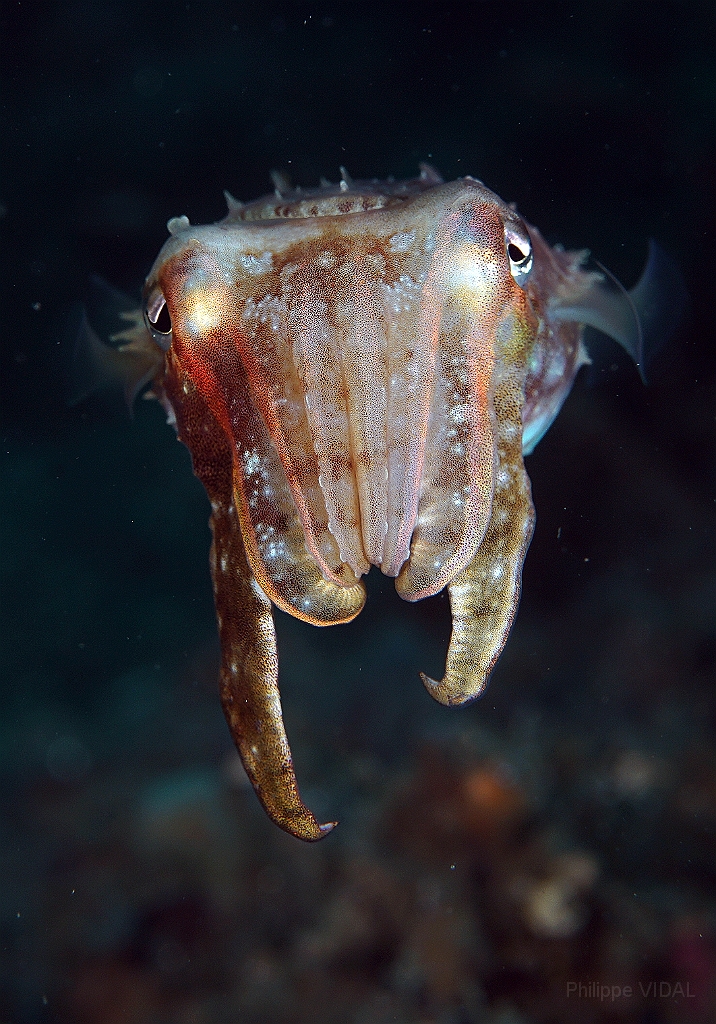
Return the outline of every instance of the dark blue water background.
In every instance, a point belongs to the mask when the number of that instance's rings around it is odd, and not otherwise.
[[[2,390],[2,714],[0,718],[0,1020],[17,1022],[461,1022],[707,1021],[714,1006],[714,563],[713,559],[714,31],[712,4],[457,3],[400,5],[188,3],[8,3],[2,4]],[[417,678],[421,669],[439,677],[450,627],[446,598],[406,606],[386,579],[371,579],[370,603],[355,624],[322,632],[279,616],[282,685],[287,725],[305,798],[319,816],[340,817],[341,827],[324,843],[308,848],[275,830],[240,777],[216,693],[217,649],[208,566],[208,505],[157,404],[139,402],[131,422],[119,396],[104,394],[68,409],[61,384],[72,354],[73,303],[87,300],[92,273],[135,297],[175,215],[206,223],[224,216],[223,188],[246,200],[267,192],[272,168],[308,186],[346,166],[354,177],[412,176],[425,159],[450,179],[472,173],[520,209],[553,242],[588,248],[628,286],[635,282],[654,236],[681,264],[692,299],[690,320],[656,361],[648,389],[616,346],[580,378],[557,423],[527,462],[538,516],[517,624],[485,697],[470,708],[449,711],[432,703]]]

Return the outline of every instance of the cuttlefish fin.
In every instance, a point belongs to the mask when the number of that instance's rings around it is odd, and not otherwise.
[[[661,349],[665,347],[674,336],[688,313],[689,299],[684,277],[676,262],[651,238],[647,263],[639,281],[628,293],[641,323],[642,345],[640,371],[643,378],[653,360]]]
[[[99,278],[92,277],[92,320],[99,323],[100,333],[93,328],[85,308],[80,306],[80,322],[75,335],[73,357],[66,388],[68,405],[75,405],[102,388],[116,386],[121,388],[130,411],[138,394],[151,382],[163,366],[163,353],[153,341],[144,324],[141,311],[134,302]],[[109,343],[102,340],[101,334],[108,336]]]
[[[162,352],[146,340],[143,324],[138,339],[130,340],[119,346],[114,346],[104,343],[90,325],[85,311],[82,310],[80,324],[76,335],[74,355],[67,388],[67,401],[69,405],[76,405],[95,392],[105,387],[120,386],[130,411],[137,396],[156,375],[162,364]]]
[[[591,327],[617,341],[633,359],[645,384],[647,368],[661,348],[673,337],[681,323],[688,306],[688,298],[683,276],[677,265],[654,240],[650,239],[647,263],[638,283],[628,292],[607,269],[598,264],[604,276],[592,274],[590,284],[572,301],[557,301],[550,310],[553,319],[576,322]]]

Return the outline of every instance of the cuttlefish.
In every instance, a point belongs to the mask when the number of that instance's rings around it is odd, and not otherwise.
[[[442,680],[421,677],[431,696],[445,705],[461,705],[481,694],[506,642],[518,605],[522,567],[536,520],[524,461],[556,416],[581,366],[589,361],[582,336],[587,325],[615,338],[643,368],[643,334],[658,318],[665,259],[653,245],[644,276],[629,294],[603,273],[585,268],[586,254],[553,247],[507,203],[471,176],[447,184],[425,164],[418,178],[406,181],[352,181],[344,170],[339,184],[302,191],[277,176],[275,194],[244,205],[227,194],[228,216],[212,226],[192,226],[185,215],[168,221],[169,235],[145,281],[142,309],[125,314],[126,328],[105,346],[87,327],[84,337],[101,372],[120,375],[130,402],[145,387],[162,403],[211,501],[211,567],[221,648],[220,690],[224,711],[245,768],[264,809],[281,828],[304,840],[320,840],[336,823],[319,823],[300,797],[282,717],[272,604],[309,624],[324,626],[351,621],[365,604],[362,576],[374,565],[393,578],[400,597],[413,602],[448,589],[453,627]]]

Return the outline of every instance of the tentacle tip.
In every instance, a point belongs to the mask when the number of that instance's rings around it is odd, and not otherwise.
[[[289,834],[305,842],[312,843],[320,841],[334,829],[339,822],[334,821],[323,824],[319,823],[310,812],[299,822],[295,821],[289,822],[273,818],[276,824]]]
[[[420,677],[422,681],[428,692],[432,693],[433,689],[437,688],[440,684],[435,680],[430,677],[426,674],[420,671]]]
[[[487,675],[482,680],[481,685],[472,685],[468,687],[464,685],[460,686],[460,679],[446,676],[442,681],[435,681],[424,673],[420,673],[422,681],[431,697],[445,706],[459,706],[470,702],[482,695],[486,687],[487,681]]]
[[[447,698],[443,688],[443,681],[439,681],[435,680],[426,674],[421,672],[420,677],[427,691],[432,698],[443,705],[448,705],[453,702]]]

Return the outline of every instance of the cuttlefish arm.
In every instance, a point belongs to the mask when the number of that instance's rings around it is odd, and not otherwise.
[[[242,480],[226,436],[200,392],[195,388],[174,352],[164,352],[165,342],[156,330],[149,333],[140,310],[120,314],[129,325],[112,339],[115,345],[104,344],[83,317],[76,347],[80,371],[73,383],[73,402],[108,382],[121,384],[130,409],[137,394],[150,382],[150,395],[160,401],[182,440],[191,452],[194,471],[207,491],[212,511],[210,521],[213,537],[210,560],[221,649],[220,692],[225,718],[249,779],[266,812],[279,827],[305,841],[321,840],[337,822],[320,823],[301,800],[284,725],[278,682],[278,654],[271,602],[259,585],[247,555],[241,520],[246,504]],[[285,529],[286,548],[298,570],[284,585],[288,595],[296,588],[314,621],[342,621],[353,616],[362,603],[362,587],[330,588],[306,550],[299,526]],[[277,516],[288,497],[274,488]]]
[[[655,241],[650,240],[648,261],[637,284],[628,292],[604,267],[601,274],[585,271],[581,265],[584,254],[549,250],[537,229],[529,227],[537,260],[527,291],[531,308],[541,324],[535,340],[519,317],[507,322],[511,329],[502,332],[508,342],[500,345],[500,330],[496,330],[498,375],[492,399],[497,449],[491,512],[485,535],[471,563],[447,585],[453,621],[444,677],[438,682],[421,673],[429,694],[445,705],[459,705],[481,695],[503,649],[514,620],[520,596],[522,567],[535,525],[530,483],[523,461],[554,419],[581,364],[589,361],[582,342],[583,327],[589,326],[614,339],[630,354],[644,380],[651,359],[675,333],[689,304],[681,271]],[[535,402],[535,392],[543,401]]]
[[[333,829],[335,822],[321,824],[301,800],[283,720],[278,683],[278,655],[271,603],[258,586],[249,567],[236,514],[231,505],[223,504],[213,512],[211,520],[213,542],[210,556],[222,651],[219,683],[221,700],[226,719],[248,776],[264,808],[273,821],[286,831],[304,840],[313,841],[320,839]]]
[[[191,450],[194,471],[207,490],[212,510],[210,522],[213,538],[210,558],[221,650],[220,694],[225,716],[245,770],[267,814],[282,829],[308,842],[323,838],[337,823],[320,823],[301,800],[284,725],[278,683],[278,656],[271,601],[264,595],[249,565],[236,506],[231,454],[226,438],[199,392],[182,377],[173,357],[169,357],[167,374],[162,385],[179,412],[177,426],[180,438]],[[174,393],[181,390],[181,399]]]
[[[523,563],[534,530],[535,518],[530,482],[524,466],[522,448],[525,363],[530,340],[529,325],[516,316],[509,319],[508,343],[498,354],[498,375],[492,398],[496,440],[496,466],[490,519],[482,542],[471,562],[448,586],[452,620],[452,627],[444,677],[438,683],[421,672],[421,677],[430,695],[444,705],[459,705],[478,697],[483,691],[507,640],[519,603]]]

